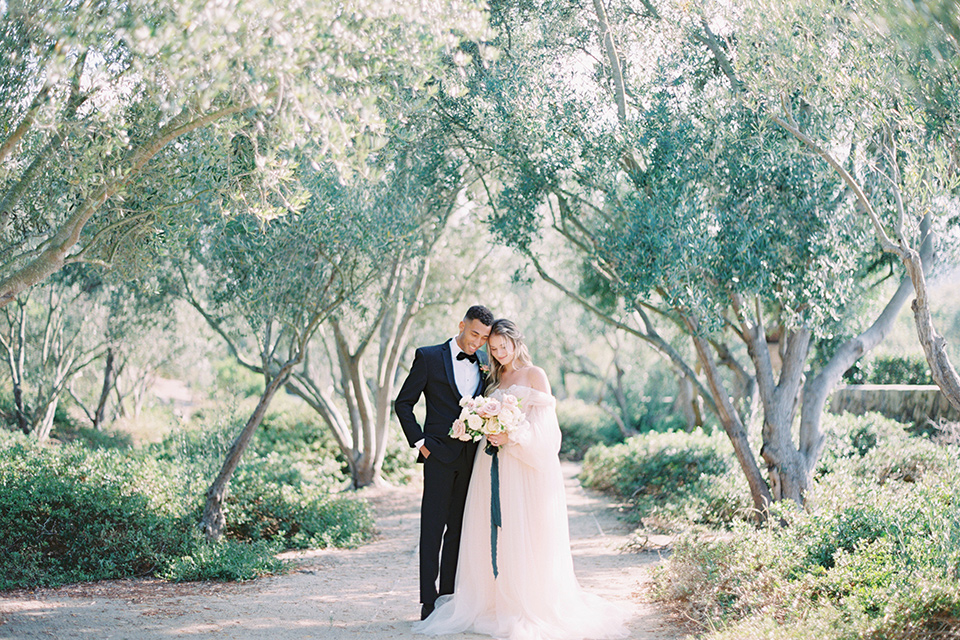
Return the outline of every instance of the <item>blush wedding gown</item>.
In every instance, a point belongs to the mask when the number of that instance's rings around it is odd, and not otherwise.
[[[511,440],[499,449],[498,458],[502,528],[498,531],[497,554],[498,577],[494,576],[491,549],[491,456],[485,453],[485,441],[480,443],[468,491],[454,594],[440,597],[433,612],[426,620],[414,623],[415,632],[430,635],[452,634],[468,630],[506,640],[591,640],[626,636],[626,611],[594,594],[583,591],[575,577],[571,553],[563,477],[558,456],[561,438],[553,396],[525,386],[513,385],[503,391],[495,390],[492,396],[500,398],[506,393],[517,396],[528,425],[511,434]]]

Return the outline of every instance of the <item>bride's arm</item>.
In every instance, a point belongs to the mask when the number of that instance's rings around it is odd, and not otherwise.
[[[549,381],[543,369],[532,365],[526,376],[525,385],[535,390],[552,396]],[[487,441],[496,446],[502,446],[512,442],[509,433],[503,433],[487,436]]]
[[[550,392],[550,386],[544,371],[537,367],[532,367],[523,385],[532,389],[521,401],[527,420],[525,427],[510,436],[502,450],[507,454],[538,470],[544,470],[557,464],[561,438],[555,411],[555,400]]]

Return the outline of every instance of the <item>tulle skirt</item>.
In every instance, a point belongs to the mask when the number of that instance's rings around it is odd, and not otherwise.
[[[491,535],[491,456],[485,453],[484,441],[479,448],[466,503],[455,593],[438,599],[435,611],[424,621],[414,623],[414,631],[430,636],[471,631],[506,640],[576,640],[626,637],[626,611],[581,588],[575,576],[570,548],[564,484],[558,456],[560,438],[553,397],[530,388],[513,386],[507,391],[519,396],[530,427],[498,452],[502,528],[498,528],[496,561],[498,576],[494,577]]]

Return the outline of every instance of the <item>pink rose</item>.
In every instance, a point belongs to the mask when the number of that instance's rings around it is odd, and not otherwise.
[[[484,418],[490,418],[496,416],[501,411],[501,403],[497,400],[492,398],[486,400],[483,404],[476,409],[478,415]]]
[[[466,434],[466,425],[464,421],[460,419],[454,421],[450,431],[450,436],[456,439],[465,441],[471,439]]]

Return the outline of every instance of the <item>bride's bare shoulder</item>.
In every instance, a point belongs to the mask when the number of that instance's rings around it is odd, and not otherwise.
[[[527,368],[525,377],[527,386],[538,391],[549,394],[551,393],[550,384],[545,372],[542,368],[532,365]]]

